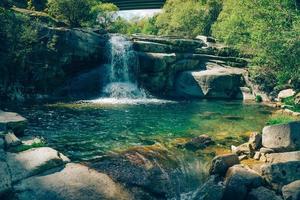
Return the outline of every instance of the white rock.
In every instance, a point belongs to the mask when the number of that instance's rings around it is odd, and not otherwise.
[[[39,200],[43,199],[52,200],[101,200],[126,200],[133,199],[127,191],[121,186],[113,181],[110,177],[105,174],[98,172],[85,166],[78,164],[70,163],[65,166],[63,170],[52,174],[41,176],[36,176],[26,179],[22,181],[14,187],[17,193],[17,197],[21,200]]]
[[[0,112],[0,131],[6,131],[11,130],[16,134],[21,134],[27,126],[27,120],[23,117],[16,113],[10,112]]]
[[[293,89],[288,89],[280,91],[278,95],[278,99],[282,100],[283,99],[294,96],[296,93]]]
[[[20,180],[40,173],[47,170],[58,166],[62,166],[65,162],[64,160],[64,156],[55,150],[51,148],[47,147],[42,147],[40,148],[36,148],[28,150],[18,153],[7,153],[7,162],[11,172],[12,177],[12,181],[15,182]]]
[[[17,146],[22,144],[21,140],[15,136],[15,134],[10,132],[10,133],[5,134],[4,138],[6,147],[10,147]]]

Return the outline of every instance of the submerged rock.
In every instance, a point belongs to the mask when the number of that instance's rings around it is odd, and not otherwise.
[[[15,182],[23,179],[43,172],[49,169],[60,166],[69,161],[65,156],[53,149],[48,147],[42,147],[40,148],[36,148],[28,150],[18,153],[7,153],[7,163],[11,172],[12,181]]]
[[[215,174],[224,175],[226,172],[228,168],[232,166],[240,163],[238,156],[235,154],[225,154],[227,155],[216,156],[212,161],[212,163],[209,171],[211,175],[212,174]]]
[[[267,126],[263,128],[262,141],[262,145],[265,147],[273,149],[280,151],[287,150],[296,150],[300,148],[300,134],[299,136],[300,130],[300,122],[296,121],[298,122],[291,122],[287,124],[286,124]]]
[[[289,184],[282,187],[282,193],[285,200],[299,200],[300,198],[300,180],[296,180],[298,181],[295,181]]]
[[[193,138],[184,145],[187,149],[194,150],[202,149],[205,148],[210,145],[214,143],[214,142],[211,138],[210,136],[206,135],[200,135],[200,136]]]
[[[28,123],[26,119],[20,115],[16,113],[10,112],[6,112],[0,111],[0,132],[3,131],[11,131],[17,135],[21,135],[24,131],[26,128]]]
[[[275,192],[271,190],[261,186],[261,187],[256,188],[251,190],[248,195],[247,198],[247,200],[282,200],[282,198],[275,193]]]
[[[17,196],[19,200],[39,200],[43,199],[52,200],[74,200],[72,199],[81,200],[97,200],[101,199],[106,200],[128,200],[132,199],[131,195],[121,186],[113,181],[110,177],[105,174],[97,172],[85,166],[78,164],[70,163],[62,170],[51,174],[40,176],[35,176],[24,180],[14,186],[15,191]]]

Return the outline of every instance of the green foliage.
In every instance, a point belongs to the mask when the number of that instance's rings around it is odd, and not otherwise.
[[[300,105],[295,103],[295,97],[290,97],[283,99],[284,106],[285,105],[287,106],[290,107],[291,110],[298,112],[300,112]]]
[[[237,1],[235,0],[224,0],[223,9],[217,21],[213,26],[213,35],[218,39],[230,45],[234,45],[244,52],[254,56],[253,65],[260,66],[252,70],[253,79],[259,82],[263,80],[268,84],[263,84],[263,88],[269,92],[277,85],[285,84],[290,80],[294,80],[295,85],[299,83],[300,77],[300,22],[299,9],[297,9],[295,1],[287,0],[269,0],[271,1],[259,0],[254,1],[250,0]]]
[[[9,148],[8,151],[10,152],[17,153],[28,150],[34,148],[45,147],[46,145],[46,143],[42,141],[43,142],[38,143],[34,143],[30,145],[27,145],[23,144],[13,147]]]
[[[48,9],[47,10],[50,15],[58,19],[64,20],[72,27],[81,27],[83,23],[85,23],[89,21],[91,17],[91,9],[94,4],[94,1],[84,0],[49,0],[47,5]]]
[[[283,124],[291,122],[298,120],[300,120],[296,117],[295,117],[288,115],[282,115],[278,116],[273,116],[269,119],[268,120],[266,123],[268,125],[274,125]]]
[[[222,8],[222,4],[220,0],[168,0],[164,6],[161,14],[158,15],[156,24],[159,28],[159,34],[193,37],[200,34],[209,35],[211,30],[211,26],[217,18]]]
[[[258,103],[262,102],[263,100],[261,96],[260,95],[256,95],[255,97],[255,101]]]
[[[98,3],[91,8],[91,13],[93,17],[96,21],[96,24],[100,25],[101,28],[108,30],[112,28],[113,24],[116,19],[117,11],[119,10],[117,6],[111,3]]]

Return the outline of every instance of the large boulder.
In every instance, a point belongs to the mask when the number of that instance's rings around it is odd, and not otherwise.
[[[224,186],[222,180],[219,176],[212,175],[197,191],[195,194],[195,195],[194,199],[201,200],[221,200],[223,196],[224,190]]]
[[[12,181],[15,182],[23,179],[43,172],[49,169],[60,166],[69,161],[64,155],[51,148],[47,147],[42,147],[40,148],[36,148],[28,150],[18,153],[7,153],[7,163],[11,172]]]
[[[62,170],[51,174],[40,176],[35,176],[24,180],[14,186],[15,192],[16,190],[16,195],[19,200],[38,200],[42,199],[53,200],[71,200],[75,199],[80,200],[97,200],[101,199],[106,200],[127,200],[132,199],[129,193],[123,188],[118,184],[113,181],[110,177],[105,174],[96,172],[96,171],[88,168],[88,167],[78,164],[70,163]]]
[[[298,181],[295,181],[289,184],[282,187],[282,193],[285,200],[299,200],[300,198],[300,180],[296,180]]]
[[[23,133],[26,128],[28,123],[26,119],[20,115],[16,113],[10,112],[6,112],[0,111],[0,132],[3,131],[12,131],[16,134],[19,135]]]
[[[239,164],[240,162],[238,156],[235,154],[225,154],[227,155],[223,155],[217,156],[213,159],[209,170],[210,174],[216,174],[223,175],[226,173],[227,169],[234,165]]]
[[[286,124],[275,125],[269,126],[264,127],[262,133],[262,145],[265,147],[275,149],[279,151],[284,150],[296,150],[300,148],[300,121],[296,122],[293,122]]]
[[[10,172],[6,162],[4,162],[0,161],[0,198],[1,196],[1,195],[11,189],[11,186],[12,182]]]
[[[187,97],[195,97],[216,98],[237,98],[241,87],[243,83],[243,76],[241,72],[238,72],[231,69],[223,68],[215,68],[211,69],[202,71],[187,71],[180,73],[176,81],[176,92],[178,96]]]
[[[250,169],[244,167],[240,165],[236,165],[234,166],[229,168],[226,174],[225,183],[225,188],[223,200],[232,200],[230,199],[244,200],[247,194],[247,191],[252,188],[256,188],[262,185],[262,180],[261,176],[254,171]]]
[[[261,187],[256,188],[251,190],[248,195],[247,198],[247,200],[282,200],[282,198],[275,193],[275,192],[271,190],[261,186]]]
[[[300,161],[292,161],[288,162],[278,163],[266,164],[261,166],[261,174],[266,181],[273,186],[274,189],[281,189],[281,187],[292,182],[300,179],[300,175],[299,171],[300,167]]]

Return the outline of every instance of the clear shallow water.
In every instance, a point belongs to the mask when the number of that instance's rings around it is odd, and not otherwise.
[[[211,135],[216,140],[222,142],[225,137],[231,136],[237,139],[230,142],[238,141],[242,139],[246,132],[251,131],[258,131],[263,127],[271,112],[271,108],[256,104],[244,104],[238,101],[195,101],[173,102],[153,100],[145,103],[139,102],[131,105],[119,104],[103,104],[99,103],[63,104],[58,104],[42,106],[30,106],[17,111],[29,119],[29,128],[25,135],[35,135],[44,137],[49,145],[62,152],[74,160],[88,160],[105,154],[111,151],[125,150],[130,147],[137,146],[157,144],[158,143],[168,147],[172,146],[178,138],[191,138],[203,134]]]

